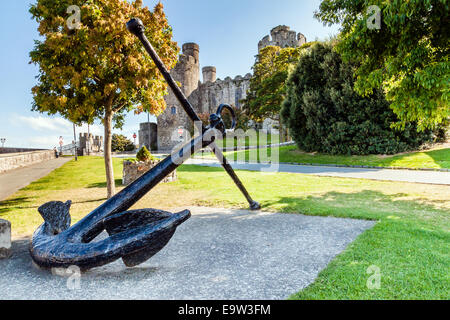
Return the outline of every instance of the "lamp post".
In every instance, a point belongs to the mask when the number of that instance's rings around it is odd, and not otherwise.
[[[4,145],[6,141],[6,138],[1,138],[0,141],[2,144],[2,148],[4,148]]]
[[[74,147],[74,151],[75,161],[78,161],[77,142],[76,133],[76,129],[75,122],[73,125],[74,139],[73,143]]]

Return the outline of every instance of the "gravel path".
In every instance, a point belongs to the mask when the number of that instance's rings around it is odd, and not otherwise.
[[[73,158],[62,157],[60,158],[43,162],[29,166],[17,169],[0,174],[0,201],[4,200],[17,191],[25,187],[34,181],[46,176],[54,170],[60,167],[64,164]]]
[[[126,269],[120,261],[82,274],[79,283],[81,288],[77,289],[76,277],[64,278],[36,268],[32,265],[28,252],[29,239],[15,241],[13,245],[13,256],[8,260],[0,260],[0,299],[187,299],[284,299],[308,286],[328,264],[364,231],[374,226],[375,222],[324,217],[312,217],[292,214],[254,213],[250,211],[192,207],[193,217],[180,227],[169,245],[149,261],[136,268]]]
[[[283,164],[259,164],[253,163],[231,162],[234,169],[239,170],[294,173],[333,177],[352,178],[376,180],[418,183],[429,184],[450,185],[450,172],[437,172],[431,171],[409,170],[375,169],[352,168],[340,167],[312,166],[291,165]],[[220,167],[217,160],[190,159],[185,163],[204,166],[215,167]]]

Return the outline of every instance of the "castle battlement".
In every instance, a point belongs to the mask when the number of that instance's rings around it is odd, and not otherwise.
[[[245,76],[237,75],[235,78],[227,77],[224,79],[223,80],[219,78],[214,82],[217,83],[225,83],[240,82],[250,80],[252,76],[250,73],[247,73]]]
[[[296,31],[290,30],[290,27],[283,25],[281,25],[276,27],[271,30],[270,35],[265,36],[258,44],[258,51],[268,46],[278,46],[284,48],[291,47],[295,48],[301,46],[307,42],[306,37],[301,33],[297,33]]]

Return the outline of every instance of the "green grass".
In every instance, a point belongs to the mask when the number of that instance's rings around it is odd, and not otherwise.
[[[277,134],[260,134],[259,132],[255,132],[255,135],[251,136],[246,136],[245,139],[243,138],[238,139],[232,136],[230,137],[225,137],[225,139],[220,139],[216,141],[218,145],[223,148],[233,148],[237,146],[241,147],[256,146],[260,145],[264,146],[272,144],[272,140],[274,144],[280,143],[280,136]]]
[[[434,169],[450,169],[450,148],[419,152],[405,153],[391,156],[379,155],[357,156],[339,156],[320,154],[312,154],[299,151],[296,146],[289,146],[271,149],[261,149],[259,154],[257,150],[249,150],[234,152],[226,152],[225,154],[230,160],[251,161],[267,161],[269,158],[265,156],[271,156],[273,151],[275,151],[273,162],[319,164],[353,165],[366,166],[389,167],[401,167],[415,169],[427,168]],[[206,157],[213,157],[213,155],[206,154]],[[279,157],[275,154],[278,153]]]
[[[374,228],[365,232],[328,266],[311,286],[293,295],[292,299],[449,299],[449,282],[450,261],[449,250],[450,238],[450,187],[430,185],[319,177],[305,175],[281,173],[262,173],[239,171],[239,175],[254,198],[261,202],[265,211],[373,220],[378,222]],[[74,203],[71,212],[74,222],[80,219],[104,201],[106,192],[102,158],[81,158],[79,162],[70,162],[51,174],[17,193],[6,201],[0,202],[0,218],[11,220],[15,237],[30,236],[32,232],[42,221],[37,212],[37,207],[47,201],[72,199]],[[243,208],[247,207],[247,203],[226,174],[220,168],[207,168],[195,166],[183,166],[178,169],[179,181],[158,186],[138,203],[135,208],[155,207],[168,210],[198,205]],[[382,276],[380,290],[369,290],[366,285],[369,276],[366,272],[371,265],[379,266]],[[114,159],[117,182],[120,183],[122,160]]]

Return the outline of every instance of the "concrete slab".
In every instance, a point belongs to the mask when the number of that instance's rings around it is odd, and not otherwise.
[[[257,213],[247,211],[210,208],[191,208],[193,217],[181,226],[168,246],[146,263],[136,268],[128,269],[119,261],[104,267],[94,269],[78,277],[74,269],[68,270],[69,278],[63,278],[33,267],[28,251],[29,240],[15,241],[13,245],[14,255],[8,260],[0,261],[0,299],[189,299],[284,299],[313,283],[319,273],[340,253],[364,231],[374,226],[376,222],[325,217],[312,217],[295,214]]]

